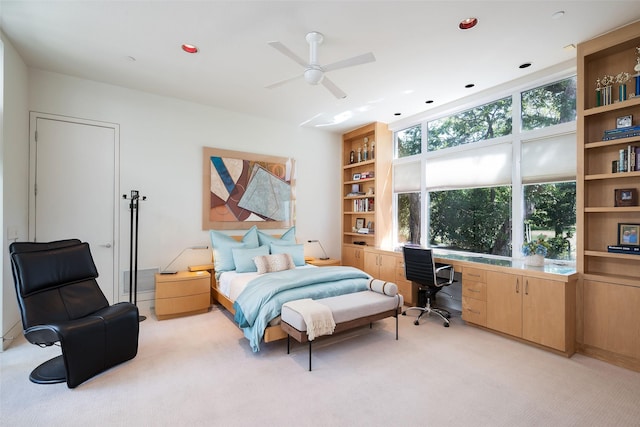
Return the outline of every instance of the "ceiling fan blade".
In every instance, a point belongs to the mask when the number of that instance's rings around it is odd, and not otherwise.
[[[339,88],[330,80],[325,76],[324,77],[321,83],[321,84],[331,92],[335,97],[339,99],[343,99],[347,97],[347,94],[344,92]]]
[[[303,59],[284,45],[281,42],[275,41],[267,43],[271,46],[286,56],[292,59],[303,67],[307,67],[308,63]]]
[[[270,89],[276,88],[292,81],[302,78],[304,76],[301,74],[296,76],[279,81],[271,84],[267,86],[265,86],[265,88]]]
[[[322,69],[326,72],[348,67],[359,65],[376,61],[374,54],[370,52],[365,54],[354,57],[336,62],[323,66],[322,65]]]

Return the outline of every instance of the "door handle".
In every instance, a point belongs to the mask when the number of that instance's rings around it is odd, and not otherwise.
[[[110,248],[112,247],[111,243],[108,243],[100,245],[102,247]]]

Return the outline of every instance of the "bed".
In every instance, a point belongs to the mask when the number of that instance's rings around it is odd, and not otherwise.
[[[329,267],[317,267],[306,264],[304,260],[303,246],[296,243],[294,227],[279,237],[271,236],[252,228],[243,236],[231,236],[212,230],[211,237],[214,260],[214,270],[212,274],[212,300],[226,308],[234,317],[234,321],[242,330],[254,352],[259,351],[261,342],[269,342],[287,338],[279,324],[280,308],[285,302],[303,298],[323,298],[366,290],[370,276],[359,269],[341,266]],[[289,259],[290,264],[283,268],[270,265],[276,259],[280,260]]]

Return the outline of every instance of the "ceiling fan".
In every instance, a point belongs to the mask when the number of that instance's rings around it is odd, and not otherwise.
[[[341,99],[348,96],[330,80],[324,75],[328,72],[344,68],[376,61],[372,52],[322,66],[318,62],[317,55],[318,47],[323,41],[323,35],[318,32],[311,32],[306,35],[306,40],[310,46],[309,61],[308,63],[280,42],[276,41],[270,42],[268,44],[305,68],[303,74],[277,82],[265,87],[270,89],[278,87],[284,84],[302,77],[309,84],[316,85],[320,83],[332,93],[336,98]]]

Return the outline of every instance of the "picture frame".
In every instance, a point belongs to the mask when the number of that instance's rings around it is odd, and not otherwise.
[[[356,181],[361,179],[361,175],[360,173],[356,173],[354,174],[353,175],[353,180]]]
[[[288,228],[294,225],[295,211],[295,160],[291,158],[273,156],[207,147],[203,147],[202,194],[202,230],[237,230],[248,229],[255,225],[262,229],[279,229]]]
[[[618,129],[632,126],[632,115],[627,115],[625,116],[617,117],[616,120],[616,128]]]
[[[640,246],[639,240],[640,236],[640,224],[618,223],[618,246]]]
[[[364,218],[357,218],[356,221],[355,226],[357,230],[364,228],[365,220]]]
[[[635,188],[629,189],[615,189],[614,192],[615,195],[614,200],[614,206],[617,207],[633,206],[637,206],[638,204],[637,192]]]

